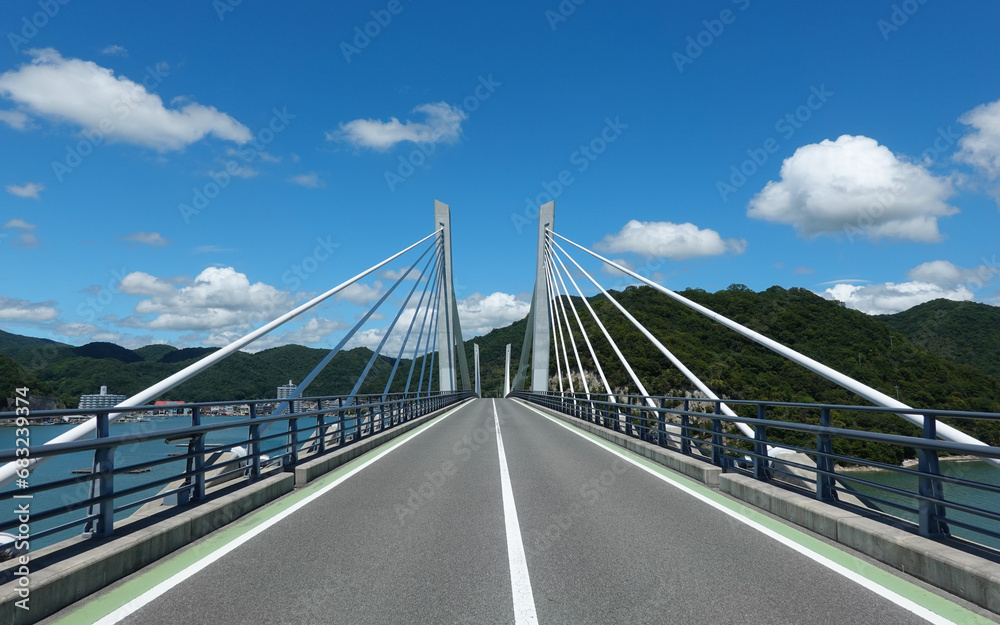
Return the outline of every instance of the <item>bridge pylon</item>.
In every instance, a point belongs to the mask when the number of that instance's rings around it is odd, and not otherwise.
[[[438,297],[438,314],[443,316],[438,325],[438,334],[437,339],[439,355],[439,389],[443,392],[451,392],[457,389],[456,366],[456,350],[459,371],[463,390],[471,390],[468,362],[466,356],[454,290],[452,270],[451,230],[450,209],[448,205],[435,200],[435,229],[440,231],[439,236],[442,247],[443,265],[443,280]]]

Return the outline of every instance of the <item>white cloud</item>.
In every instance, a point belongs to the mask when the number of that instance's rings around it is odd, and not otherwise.
[[[27,198],[39,199],[39,193],[45,189],[44,184],[29,182],[22,186],[14,185],[7,185],[6,189],[9,193],[18,197]]]
[[[322,342],[329,335],[335,331],[345,329],[348,325],[342,322],[325,318],[314,317],[310,319],[299,328],[281,336],[281,342],[305,345],[314,345]]]
[[[519,300],[516,296],[500,292],[496,292],[486,296],[477,292],[464,299],[458,300],[458,309],[463,335],[466,339],[483,335],[494,329],[507,326],[526,317],[530,309],[530,302],[526,300]]]
[[[12,229],[18,232],[17,236],[13,242],[17,247],[28,248],[35,247],[39,245],[38,239],[34,232],[36,225],[27,222],[19,218],[12,218],[5,223],[2,227],[4,229]],[[6,233],[0,238],[6,238]]]
[[[642,222],[631,220],[616,234],[606,235],[594,248],[611,253],[635,253],[647,258],[669,258],[675,260],[682,260],[694,257],[718,255],[728,252],[739,254],[745,250],[747,241],[740,239],[732,239],[724,240],[716,231],[709,229],[700,229],[692,223],[676,224],[669,222]]]
[[[78,322],[72,323],[62,323],[55,326],[54,330],[61,335],[73,337],[80,336],[92,335],[99,332],[99,328],[93,324]]]
[[[210,245],[203,245],[195,247],[191,252],[195,254],[212,253],[220,253],[231,252],[235,249],[222,247],[223,246],[208,244]]]
[[[959,141],[959,151],[956,155],[956,159],[972,165],[992,179],[1000,176],[1000,99],[991,103],[983,104],[963,114],[958,120],[971,128],[970,132]]]
[[[314,171],[309,173],[292,176],[288,179],[291,182],[298,185],[309,188],[320,188],[326,185],[324,183]]]
[[[123,236],[122,238],[127,241],[153,246],[162,247],[170,244],[170,241],[158,233],[154,232],[135,232]]]
[[[196,277],[178,288],[169,281],[140,272],[133,272],[124,277],[118,287],[124,293],[151,296],[135,305],[136,316],[127,319],[123,324],[157,330],[208,330],[232,332],[248,328],[252,324],[271,319],[291,309],[295,302],[291,294],[260,282],[251,284],[246,275],[230,267],[208,267]]]
[[[51,301],[36,303],[18,299],[10,298],[0,295],[0,320],[34,321],[38,322],[54,320],[59,314],[54,307],[55,303]]]
[[[347,301],[358,306],[369,307],[381,296],[383,283],[376,280],[372,285],[368,285],[360,283],[353,283],[338,293],[333,297],[338,301]]]
[[[30,63],[0,75],[0,95],[15,101],[25,110],[78,125],[84,130],[105,127],[104,134],[107,141],[122,141],[161,150],[179,150],[211,134],[221,139],[242,144],[251,138],[250,130],[231,117],[212,107],[192,102],[175,109],[167,109],[159,96],[147,90],[143,83],[157,83],[165,79],[167,72],[161,69],[157,75],[149,74],[139,82],[134,82],[90,61],[63,58],[57,50],[48,48],[29,50],[33,58]],[[112,132],[105,132],[109,123],[113,126]]]
[[[127,57],[128,53],[127,49],[122,46],[118,45],[110,45],[101,50],[101,54],[105,55],[116,56],[120,56]]]
[[[871,314],[892,314],[935,299],[947,299],[957,301],[972,301],[975,296],[972,287],[978,288],[1000,271],[984,265],[974,269],[963,268],[943,259],[920,264],[907,272],[908,282],[876,284],[850,284],[846,281],[841,281],[824,291],[823,297],[844,302],[847,306]]]
[[[916,305],[936,299],[946,299],[958,301],[971,301],[975,295],[965,286],[947,287],[931,283],[912,281],[914,282],[874,284],[863,286],[859,285],[839,284],[827,289],[823,292],[824,297],[844,302],[847,307],[859,310],[868,314],[891,314],[906,310]]]
[[[26,128],[29,120],[27,115],[20,111],[0,110],[0,121],[17,130],[22,130]]]
[[[327,140],[344,141],[358,147],[364,147],[382,150],[387,149],[398,143],[406,141],[417,143],[456,142],[461,134],[461,125],[467,115],[461,109],[442,102],[425,104],[415,108],[413,112],[424,113],[427,119],[425,123],[411,121],[401,122],[394,117],[387,122],[370,119],[359,119],[340,124],[339,131],[326,134]]]
[[[824,234],[857,233],[874,240],[882,238],[935,242],[941,239],[937,218],[954,214],[959,211],[945,202],[954,192],[950,179],[933,176],[925,168],[900,158],[869,137],[844,135],[834,141],[826,140],[801,147],[781,165],[781,181],[771,181],[750,201],[747,213],[750,217],[794,226],[800,235],[812,237]]]

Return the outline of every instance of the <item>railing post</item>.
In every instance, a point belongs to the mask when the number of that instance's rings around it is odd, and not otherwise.
[[[112,495],[114,491],[114,448],[100,448],[95,451],[90,492],[92,497]],[[88,508],[88,515],[94,514],[96,509],[97,519],[90,520],[85,527],[84,532],[93,536],[105,537],[111,535],[113,531],[113,520],[114,502],[113,497]],[[109,414],[105,412],[97,414],[97,439],[106,438],[110,435],[109,420]]]
[[[658,446],[667,447],[666,424],[666,413],[661,411],[657,413]],[[659,404],[661,410],[666,408],[666,398],[661,398]]]
[[[691,455],[690,424],[689,413],[689,399],[684,399],[683,404],[683,413],[681,416],[681,438],[680,443],[681,453],[685,455]]]
[[[202,501],[205,497],[205,491],[206,487],[205,482],[205,434],[201,433],[193,436],[190,445],[190,451],[195,454],[193,458],[194,484],[194,490],[192,498],[197,501]],[[192,409],[192,427],[201,426],[201,418],[200,407],[197,406]]]
[[[716,416],[711,419],[711,446],[712,444],[711,454],[712,464],[725,468],[724,463],[724,456],[722,448],[722,431],[721,420]],[[716,401],[714,405],[714,415],[721,415],[721,401]]]
[[[298,461],[298,419],[294,417],[289,417],[287,424],[286,447],[287,445],[289,455],[285,457],[285,461],[284,466],[286,471],[293,470]]]
[[[345,432],[344,432],[346,421],[344,418],[343,405],[343,398],[338,396],[337,416],[336,420],[337,430],[336,446],[339,447],[343,445],[345,441]]]
[[[920,475],[919,480],[919,495],[941,501],[944,497],[942,483],[933,476],[940,475],[940,470],[937,449],[917,449]],[[946,511],[944,506],[929,500],[921,499],[918,504],[919,518],[919,535],[930,538],[945,537],[951,535],[948,526],[944,519]],[[936,419],[931,416],[925,416],[923,432],[924,438],[930,441],[936,440]]]
[[[753,465],[754,477],[759,480],[767,480],[769,476],[768,466],[770,461],[767,454],[767,448],[766,427],[762,424],[766,419],[766,406],[760,403],[758,406],[757,418],[761,423],[757,424],[754,429],[754,452]]]
[[[817,450],[816,463],[817,467],[816,480],[816,498],[822,501],[831,501],[836,499],[834,488],[834,479],[832,475],[834,468],[833,458],[825,454],[833,454],[832,439],[829,434],[817,434]],[[821,408],[820,427],[831,428],[831,414],[829,406]]]
[[[260,435],[259,430],[260,427],[258,423],[253,423],[257,415],[257,404],[249,403],[249,417],[251,421],[249,436],[251,443],[251,450],[252,460],[250,477],[254,480],[260,477],[261,469],[261,465],[260,461],[261,451]]]
[[[325,422],[325,413],[321,412],[316,416],[317,423],[318,435],[319,439],[317,449],[317,455],[321,455],[325,453],[326,449]],[[322,410],[323,408],[322,404],[323,400],[318,400],[318,409]]]

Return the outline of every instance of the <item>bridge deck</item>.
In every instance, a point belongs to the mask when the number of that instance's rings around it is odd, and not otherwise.
[[[494,412],[496,407],[538,623],[795,623],[814,622],[908,624],[922,621],[914,613],[746,523],[663,479],[662,474],[683,485],[691,483],[659,469],[648,470],[628,452],[615,452],[512,400],[475,400],[385,452],[380,448],[307,488],[326,492],[177,584],[122,621],[129,624],[210,623],[216,625],[300,623],[514,623],[515,609],[502,488]],[[893,590],[964,623],[981,621],[979,616],[812,538],[808,539],[861,575],[886,576]],[[165,579],[169,561],[137,574],[87,605],[67,609],[51,620],[76,623]],[[197,542],[172,560],[174,570],[206,556],[210,550]],[[788,543],[801,542],[798,531],[756,514]],[[256,521],[247,519],[228,531],[234,538],[248,531]],[[521,618],[530,613],[524,593],[518,593]],[[352,475],[349,471],[381,453],[381,458]],[[280,506],[255,518],[277,515]]]

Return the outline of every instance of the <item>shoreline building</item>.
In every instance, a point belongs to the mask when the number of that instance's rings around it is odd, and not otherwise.
[[[80,409],[97,409],[113,407],[127,399],[127,395],[109,394],[107,386],[100,386],[100,394],[90,394],[82,395],[78,407]]]
[[[285,399],[291,396],[297,388],[290,378],[288,384],[277,387],[277,399],[280,400]],[[304,408],[302,401],[292,401],[291,412],[302,412]]]

